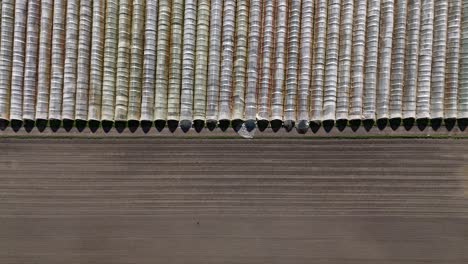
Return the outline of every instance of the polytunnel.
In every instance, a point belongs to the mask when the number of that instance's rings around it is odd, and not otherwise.
[[[388,127],[395,129],[402,125],[409,129],[416,124],[421,130],[430,125],[436,129],[443,124],[450,131],[456,124],[463,131],[468,123],[468,0],[449,0],[206,0],[0,0],[1,15],[0,50],[0,127],[31,130],[35,125],[41,131],[49,126],[54,132],[62,126],[68,130],[75,125],[80,131],[89,126],[93,132],[102,127],[107,132],[113,127],[120,131],[128,127],[133,131],[140,127],[147,132],[153,125],[160,131],[166,127],[172,131],[180,128],[185,132],[193,127],[198,132],[205,128],[238,129],[243,125],[247,130],[271,128],[276,131],[282,127],[288,131],[295,129],[300,133],[315,132],[322,126],[327,132],[335,125],[340,131],[349,125],[354,130],[363,125],[367,130]]]

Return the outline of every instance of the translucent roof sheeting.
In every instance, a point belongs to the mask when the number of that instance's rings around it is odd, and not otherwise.
[[[364,126],[369,129],[376,125],[380,128],[417,125],[421,127],[445,125],[449,129],[457,124],[463,131],[468,123],[468,1],[454,0],[236,0],[98,0],[92,1],[66,0],[0,0],[0,130],[10,125],[15,129],[50,126],[54,130],[63,127],[118,129],[155,128],[184,131],[220,128],[225,130],[231,127],[247,133],[257,128],[261,131],[268,127],[302,133],[322,127],[326,129]]]

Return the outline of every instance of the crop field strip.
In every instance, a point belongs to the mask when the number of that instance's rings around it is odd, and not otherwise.
[[[35,126],[40,132],[49,126],[54,132],[63,126],[67,131],[74,127],[81,131],[85,128],[122,131],[128,128],[133,131],[139,128],[147,132],[152,126],[160,131],[166,127],[172,132],[179,128],[184,132],[206,128],[264,130],[268,127],[276,131],[282,128],[289,132],[295,128],[299,133],[316,132],[321,128],[328,132],[335,126],[341,131],[348,126],[356,130],[362,125],[366,130],[404,127],[409,130],[416,125],[423,131],[428,125],[435,129],[443,126],[450,130],[457,126],[464,132],[468,124],[468,0],[223,0],[54,0],[0,0],[0,130],[10,126],[16,131],[22,128],[30,132]]]
[[[270,139],[248,140],[238,139],[130,138],[123,140],[108,138],[97,140],[74,138],[29,138],[0,138],[2,149],[0,153],[0,263],[17,264],[87,263],[92,264],[165,263],[204,264],[219,263],[258,264],[262,263],[397,264],[460,264],[468,262],[468,139],[371,139],[361,140],[339,139]]]

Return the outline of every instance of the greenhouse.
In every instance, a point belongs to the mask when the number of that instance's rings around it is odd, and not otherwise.
[[[369,131],[372,127],[397,129],[401,125],[408,129],[417,124],[419,128],[445,126],[449,131],[456,126],[464,130],[468,123],[468,0],[449,0],[229,0],[0,0],[1,17],[0,48],[0,128],[31,129],[36,126],[39,130],[77,127],[80,131],[88,126],[94,131],[100,127],[107,131],[113,127],[118,130],[142,128],[145,132],[151,128],[187,131],[192,128],[199,132],[204,128],[238,129],[243,125],[247,130],[271,128],[275,131],[281,128],[306,133],[311,130],[365,126]]]

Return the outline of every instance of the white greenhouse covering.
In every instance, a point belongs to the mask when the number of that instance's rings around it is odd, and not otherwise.
[[[93,127],[114,125],[119,129],[141,126],[145,129],[155,124],[159,130],[166,126],[173,130],[179,127],[185,131],[194,126],[197,131],[204,127],[238,128],[245,122],[247,129],[271,127],[275,130],[283,127],[289,131],[295,127],[303,134],[308,128],[358,126],[362,123],[369,129],[376,123],[381,129],[389,123],[394,129],[401,124],[411,127],[414,122],[423,127],[427,124],[453,126],[457,123],[463,130],[468,122],[468,0],[203,0],[0,0],[0,126],[29,127],[36,125],[42,130],[49,124],[54,130],[61,126]]]

